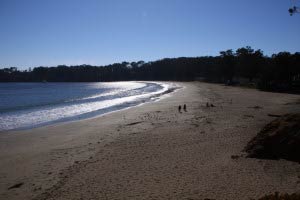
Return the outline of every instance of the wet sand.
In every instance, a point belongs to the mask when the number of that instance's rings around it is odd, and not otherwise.
[[[300,112],[300,105],[296,103],[300,97],[296,95],[262,92],[257,90],[212,84],[194,82],[192,83],[180,83],[184,88],[159,101],[102,116],[97,118],[21,131],[13,131],[0,134],[0,199],[206,199],[242,199],[257,198],[276,191],[291,193],[300,191],[300,164],[284,160],[261,160],[247,157],[243,150],[246,145],[259,131],[264,125],[275,118],[271,116],[296,112]],[[187,111],[178,112],[178,104],[187,104]],[[206,107],[207,102],[212,103],[215,107]]]

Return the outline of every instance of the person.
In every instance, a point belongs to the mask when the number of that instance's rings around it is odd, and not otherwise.
[[[186,104],[184,104],[183,108],[185,112],[187,112],[186,108]]]
[[[181,111],[181,105],[179,105],[178,110],[180,113]]]

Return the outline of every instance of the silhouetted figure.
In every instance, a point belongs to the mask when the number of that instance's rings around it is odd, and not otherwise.
[[[181,105],[179,105],[178,110],[180,113],[181,111]]]
[[[184,104],[183,109],[186,113],[187,112],[186,108],[186,104]]]
[[[206,106],[206,107],[210,107],[209,103],[207,101]]]

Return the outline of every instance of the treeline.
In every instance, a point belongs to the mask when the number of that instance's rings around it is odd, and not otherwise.
[[[0,69],[0,82],[97,82],[138,80],[183,81],[201,80],[205,81],[232,84],[245,84],[252,85],[265,90],[289,91],[296,92],[300,92],[300,53],[281,52],[270,56],[265,56],[261,50],[255,50],[248,46],[240,48],[235,51],[231,50],[221,51],[219,56],[167,58],[151,62],[127,62],[117,63],[105,66],[94,66],[88,65],[70,66],[60,65],[56,67],[37,67],[32,70],[21,71],[14,67]]]

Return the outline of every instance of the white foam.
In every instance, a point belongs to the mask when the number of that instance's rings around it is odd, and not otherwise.
[[[84,103],[71,105],[66,105],[59,107],[45,108],[38,110],[26,111],[11,113],[0,115],[0,130],[8,130],[26,127],[38,126],[38,125],[60,120],[66,118],[77,116],[99,110],[108,108],[126,103],[141,102],[146,101],[151,99],[151,97],[156,96],[165,92],[169,89],[170,85],[166,84],[160,84],[163,88],[158,91],[145,94],[142,94],[108,100],[91,102]],[[118,91],[113,92],[114,94],[118,92],[123,91],[126,86],[123,82],[119,84],[123,84],[124,87]],[[88,98],[96,98],[100,96],[92,96]],[[130,89],[138,87],[131,85]],[[138,86],[140,87],[146,84],[142,83]],[[108,93],[103,95],[110,95]],[[135,82],[131,84],[137,84]]]

